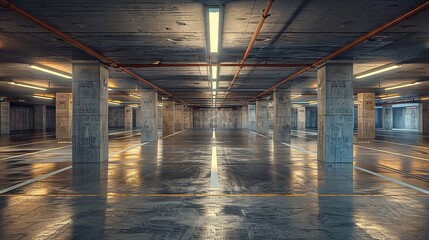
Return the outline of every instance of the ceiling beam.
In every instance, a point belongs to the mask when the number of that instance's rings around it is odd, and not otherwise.
[[[328,55],[321,59],[316,61],[309,66],[303,68],[293,74],[287,78],[277,83],[266,90],[251,98],[243,103],[241,104],[244,105],[275,90],[275,89],[283,84],[292,80],[311,69],[319,66],[339,55],[349,50],[359,44],[366,41],[371,38],[380,33],[385,31],[390,28],[400,23],[421,12],[425,10],[429,7],[429,0],[426,0],[421,3],[413,8],[389,21],[383,24],[369,32],[359,37],[353,41],[340,48]]]
[[[12,11],[28,20],[45,29],[54,35],[62,39],[77,48],[96,58],[105,64],[112,67],[116,67],[125,73],[140,81],[141,81],[157,90],[158,91],[163,93],[170,97],[174,98],[179,101],[188,104],[180,99],[174,96],[170,93],[152,83],[128,69],[124,67],[119,67],[117,62],[99,53],[76,39],[69,36],[63,32],[40,19],[32,15],[28,12],[20,8],[14,4],[9,0],[0,0],[0,5],[8,10]]]

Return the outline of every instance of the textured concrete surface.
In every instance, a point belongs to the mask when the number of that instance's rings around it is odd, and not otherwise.
[[[290,147],[246,131],[217,129],[215,140],[211,130],[194,129],[186,131],[162,140],[140,146],[138,131],[112,134],[109,138],[109,164],[78,165],[70,169],[7,192],[0,195],[0,239],[258,239],[426,239],[429,233],[429,196],[380,177],[353,168],[350,164],[331,167],[316,162],[317,132],[294,132]],[[356,166],[429,190],[428,162],[414,157],[426,158],[429,147],[428,136],[420,136],[415,133],[382,131],[377,133],[377,140],[369,144],[356,144]],[[28,180],[71,166],[71,148],[57,143],[53,137],[31,135],[3,136],[0,140],[0,179],[0,190]],[[213,161],[213,146],[216,150],[219,178],[219,190],[210,190],[210,174]],[[59,147],[66,147],[45,152],[40,151]],[[370,147],[377,150],[361,148]],[[32,155],[19,156],[24,153]]]
[[[108,160],[108,73],[108,69],[106,68],[97,61],[75,61],[73,64],[73,151],[73,163],[100,163]]]
[[[382,111],[382,115],[383,129],[388,130],[392,130],[393,128],[393,112],[392,105],[385,105],[387,106],[383,106]]]
[[[193,114],[194,128],[237,128],[238,113],[236,108],[195,108]]]
[[[256,131],[256,105],[248,105],[248,130],[251,131]]]
[[[45,131],[46,129],[46,105],[34,105],[34,116],[33,114],[34,122],[34,130],[38,130]]]
[[[141,94],[141,110],[140,115],[141,123],[141,142],[153,141],[157,141],[158,137],[158,93],[154,91],[141,91],[140,96]]]
[[[173,134],[175,131],[175,101],[166,100],[162,102],[162,122],[163,136],[167,136]]]
[[[358,138],[364,140],[371,140],[375,138],[375,93],[357,93],[358,101]]]
[[[317,70],[318,90],[318,159],[327,163],[334,163],[353,162],[353,72],[353,68],[352,64],[344,63],[328,63]]]
[[[246,105],[241,107],[241,117],[242,115],[241,121],[242,119],[242,125],[241,125],[243,129],[248,129],[249,122],[248,121],[248,106]],[[238,114],[240,114],[239,112]]]
[[[304,106],[302,106],[297,108],[297,129],[300,130],[305,130],[306,128],[306,115],[307,117],[306,111],[306,107]]]
[[[142,112],[141,107],[139,107],[135,109],[135,121],[136,125],[135,125],[137,129],[140,129],[141,127],[142,116]]]
[[[6,135],[10,134],[10,102],[0,102],[0,135]]]
[[[110,105],[108,111],[108,122],[109,128],[124,128],[125,126],[125,108],[120,106]]]
[[[124,126],[125,130],[132,130],[133,128],[133,111],[132,107],[124,107]]]
[[[420,132],[427,134],[429,133],[429,103],[421,103],[420,106],[420,116],[421,116],[419,120],[420,120]]]
[[[268,135],[269,128],[270,124],[270,120],[269,103],[267,100],[259,100],[261,101],[256,101],[256,108],[255,112],[256,124],[256,132],[264,135]]]
[[[70,141],[72,138],[72,114],[73,116],[72,110],[73,106],[72,105],[73,100],[71,99],[73,98],[72,93],[56,93],[56,138],[59,140],[63,140]]]
[[[291,99],[291,95],[289,91],[275,91],[273,97],[273,111],[274,115],[273,128],[273,140],[277,142],[289,142],[291,139]]]

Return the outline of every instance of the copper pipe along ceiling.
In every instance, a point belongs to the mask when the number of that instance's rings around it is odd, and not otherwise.
[[[258,36],[267,17],[269,16],[268,13],[273,4],[274,0],[268,0],[265,7],[263,12],[256,29],[243,56],[242,61],[241,59],[240,64],[244,64],[253,46],[256,41],[257,37]],[[228,87],[225,95],[220,106],[222,106],[226,99],[230,90],[233,86],[240,72],[243,67],[240,66],[237,70],[233,78]]]
[[[0,5],[7,9],[8,9],[23,17],[41,27],[72,45],[81,50],[96,58],[102,62],[108,65],[114,67],[118,67],[122,71],[138,80],[143,82],[157,90],[161,92],[186,104],[188,104],[180,99],[174,96],[165,90],[157,86],[143,78],[139,76],[130,70],[123,67],[119,67],[117,62],[97,52],[81,42],[67,35],[61,31],[41,20],[15,5],[9,0],[0,0]]]
[[[281,64],[283,63],[271,64],[250,64],[228,63],[211,63],[213,64],[205,63],[174,63],[162,64],[164,63],[156,64],[120,64],[120,63],[116,65],[119,67],[142,68],[146,68],[179,67],[208,67],[212,66],[227,67],[238,67],[242,68],[247,67],[265,67],[288,68],[301,67],[310,66],[310,64],[299,64],[289,63]]]
[[[296,72],[287,78],[283,80],[272,86],[263,92],[259,94],[244,102],[242,105],[244,105],[250,102],[255,99],[267,94],[274,90],[281,85],[292,80],[302,74],[313,68],[317,67],[323,64],[327,61],[349,50],[359,44],[388,29],[396,25],[417,14],[425,10],[429,7],[429,0],[427,0],[422,3],[393,19],[380,26],[365,34],[335,51],[323,58],[314,62],[310,65]]]

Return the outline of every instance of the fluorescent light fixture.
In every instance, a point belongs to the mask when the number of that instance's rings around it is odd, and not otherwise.
[[[23,87],[28,88],[40,90],[46,91],[48,89],[44,88],[35,86],[24,84],[12,82],[6,82],[9,84],[15,86]]]
[[[213,80],[217,79],[218,71],[218,67],[217,66],[213,66],[211,67],[212,71],[212,78]]]
[[[58,72],[45,68],[34,65],[29,65],[30,68],[44,72],[59,76],[64,78],[71,79],[72,79],[72,76],[66,75],[62,73]]]
[[[112,91],[113,89],[112,88],[108,88],[108,91]]]
[[[109,100],[108,103],[114,105],[120,105],[121,103],[121,101],[117,100]]]
[[[216,95],[216,91],[212,91],[212,95]]]
[[[215,89],[217,88],[217,82],[216,81],[212,81],[212,89],[216,90]]]
[[[220,12],[219,8],[210,8],[208,9],[209,33],[209,38],[210,44],[209,48],[211,53],[216,53],[218,52],[219,42],[219,34],[220,16]]]
[[[358,101],[353,101],[354,105],[357,105],[358,103]]]
[[[33,95],[34,98],[44,99],[48,100],[52,100],[55,98],[46,96]]]
[[[214,94],[213,99],[216,99],[216,96]]]
[[[358,79],[364,78],[370,76],[384,72],[399,68],[402,66],[400,65],[394,65],[390,66],[373,71],[367,73],[361,74],[356,75],[355,78]]]
[[[140,99],[140,95],[134,94],[129,94],[129,96],[135,98]]]
[[[406,84],[393,87],[390,87],[384,89],[386,90],[391,90],[395,89],[408,87],[421,84],[421,82],[416,82],[414,83]]]
[[[317,101],[309,101],[308,103],[309,105],[313,105],[317,104]]]
[[[401,95],[396,95],[394,96],[388,96],[380,98],[381,100],[385,100],[390,99],[399,98],[400,96]]]
[[[429,97],[421,97],[420,100],[429,100]]]
[[[293,99],[303,96],[300,94],[296,95],[292,95],[291,98]]]

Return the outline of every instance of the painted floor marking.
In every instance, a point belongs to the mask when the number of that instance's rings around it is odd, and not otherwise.
[[[54,175],[70,169],[72,168],[72,166],[68,166],[52,172],[38,176],[38,177],[28,180],[25,181],[15,185],[8,187],[4,189],[0,190],[0,195],[4,193],[8,192],[23,186],[33,183],[37,181],[42,180]],[[133,145],[133,146],[122,150],[111,154],[108,156],[111,156],[130,150],[134,148],[148,144],[150,142],[146,142],[144,143]],[[70,147],[71,145],[69,146],[65,146],[60,148]]]
[[[28,153],[17,155],[15,155],[8,157],[0,159],[0,161],[2,161],[10,159],[17,158],[25,156],[32,155],[44,152],[52,151],[65,148],[73,146],[71,145],[66,145],[68,146],[64,146],[48,149],[42,150],[34,152]]]
[[[393,144],[398,145],[413,147],[427,149],[429,149],[429,147],[420,146],[405,144],[393,142],[381,140],[374,140],[377,142],[381,142]]]
[[[219,189],[218,169],[217,158],[217,149],[216,147],[212,147],[212,151],[211,166],[210,185],[210,189]]]
[[[406,182],[399,181],[395,179],[385,176],[381,174],[376,173],[367,169],[362,168],[357,166],[354,166],[354,168],[372,175],[382,178],[400,185],[423,193],[425,194],[429,194],[429,191],[410,184],[404,183]]]
[[[356,145],[353,145],[359,148],[362,148],[375,151],[391,154],[405,157],[421,160],[425,161],[429,161],[429,159],[418,157],[407,155],[399,153],[387,151],[373,148],[367,147],[362,146],[354,144]]]
[[[63,172],[72,168],[72,166],[68,166],[52,172],[38,176],[38,177],[28,180],[1,190],[0,189],[0,194],[2,194],[13,190],[18,188],[35,182],[41,180],[45,179],[53,175]]]
[[[284,142],[280,142],[283,144],[290,147],[291,148],[293,148],[299,150],[308,154],[316,155],[316,153],[311,152],[301,148],[294,146],[291,145]]]
[[[162,139],[164,139],[175,135],[185,131],[189,129],[185,129],[185,130],[180,131],[166,136],[162,137]]]
[[[417,191],[427,194],[429,194],[429,191],[410,184],[394,179],[380,174],[376,173],[364,168],[356,166],[353,166],[353,168],[358,170],[363,171],[369,174],[371,174],[390,181],[405,187],[410,188]],[[294,147],[299,150],[305,152],[309,154],[316,154],[303,149],[302,148]],[[290,147],[293,147],[292,145],[287,144],[283,142],[281,142],[281,143]],[[355,146],[360,147],[360,146],[355,145]]]
[[[269,139],[269,137],[262,134],[257,133],[253,131],[248,131],[259,136]]]

